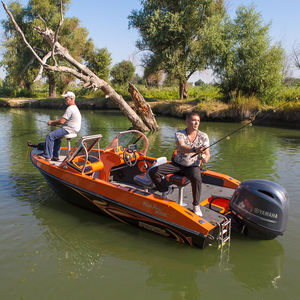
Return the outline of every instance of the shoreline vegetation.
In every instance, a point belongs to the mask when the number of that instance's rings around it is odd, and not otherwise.
[[[199,113],[202,121],[229,122],[245,122],[250,121],[256,114],[255,121],[255,125],[262,125],[280,127],[300,128],[300,96],[300,88],[284,89],[277,99],[282,99],[273,102],[272,104],[264,104],[255,97],[234,96],[228,101],[224,101],[223,96],[217,89],[208,88],[192,87],[190,91],[188,100],[176,100],[176,89],[172,88],[141,88],[140,91],[146,100],[150,105],[154,114],[158,116],[168,116],[180,118],[184,118],[186,113],[190,111],[195,111]],[[0,98],[0,107],[21,108],[37,108],[62,109],[64,104],[61,97],[53,98],[48,98],[43,95],[36,95],[36,97]],[[76,103],[80,109],[87,110],[111,110],[118,109],[114,103],[100,92],[96,92],[89,94],[81,95],[79,91],[73,91],[78,95],[76,99]],[[126,88],[121,88],[117,91],[133,108],[133,103]]]

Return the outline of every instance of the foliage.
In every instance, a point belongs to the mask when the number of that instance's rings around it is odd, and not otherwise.
[[[142,85],[146,84],[146,82],[143,77],[142,78],[139,74],[135,73],[133,78],[131,82],[136,85]]]
[[[262,25],[262,20],[260,14],[256,13],[253,7],[247,8],[243,6],[237,9],[236,13],[236,17],[233,22],[227,18],[224,22],[219,24],[221,34],[221,38],[212,46],[214,53],[214,58],[211,63],[213,69],[220,80],[222,90],[227,97],[241,93],[248,96],[257,95],[266,102],[272,101],[282,83],[282,71],[284,63],[284,52],[280,45],[271,46],[268,34],[269,29],[269,25]],[[209,45],[212,41],[207,40]]]
[[[283,102],[293,102],[300,99],[300,88],[299,86],[297,87],[283,87],[277,95],[275,101],[280,103]]]
[[[23,87],[29,90],[32,88],[32,84],[35,77],[38,73],[39,65],[28,48],[24,47],[24,43],[19,35],[15,30],[10,20],[2,20],[2,26],[6,36],[6,40],[3,45],[5,50],[1,64],[6,69],[6,82],[13,88]],[[17,22],[24,33],[28,41],[32,46],[42,57],[50,50],[48,45],[34,29],[34,26],[45,27],[44,21],[55,33],[60,19],[60,0],[30,0],[26,7],[22,7],[20,3],[16,2],[12,2],[9,6]],[[59,42],[66,47],[72,56],[78,61],[82,61],[85,55],[85,62],[94,66],[98,67],[95,62],[98,58],[98,63],[102,54],[101,50],[93,52],[94,48],[92,41],[88,38],[88,31],[84,28],[79,26],[80,21],[74,17],[72,18],[64,18],[64,22],[59,32]],[[74,77],[66,74],[55,74],[44,71],[48,84],[53,86],[54,92],[56,84],[60,93],[66,89],[70,82],[74,81]],[[67,10],[70,0],[63,0],[63,13]],[[106,77],[108,72],[107,68],[110,62],[107,60],[101,62],[103,68],[107,63],[105,70]],[[87,58],[87,53],[89,53],[89,57],[95,57],[95,60],[90,62]],[[46,62],[50,65],[54,63],[51,58]],[[58,63],[62,64],[61,60],[57,58]]]
[[[124,85],[131,81],[132,80],[134,76],[135,68],[132,62],[123,60],[123,61],[113,66],[112,70],[111,71],[112,83],[116,85]]]
[[[112,61],[111,55],[108,51],[106,47],[101,49],[94,49],[87,51],[86,52],[84,56],[86,66],[91,70],[100,78],[104,80],[108,80],[109,78],[109,71],[110,73],[109,67]]]
[[[5,70],[7,74],[6,79],[5,77],[6,86],[9,86],[13,89],[19,87],[23,88],[25,87],[30,90],[34,77],[35,70],[38,68],[38,64],[32,59],[32,55],[30,51],[25,48],[20,36],[15,33],[12,23],[6,20],[1,21],[3,27],[6,38],[2,45],[4,49],[3,57],[0,63]],[[32,31],[26,25],[26,18],[27,18],[25,10],[22,7],[20,3],[16,2],[12,2],[10,5],[11,12],[16,16],[16,20],[21,28],[23,28],[24,32],[31,38],[33,35]]]
[[[140,86],[136,86],[139,91],[147,101],[158,101],[163,100],[172,101],[178,99],[178,91],[177,87],[156,87],[148,88],[143,85],[138,85]],[[213,100],[221,100],[223,96],[217,87],[212,85],[207,85],[204,87],[190,87],[190,95],[189,100],[185,101],[200,100],[210,101]],[[126,87],[116,89],[118,93],[122,94],[126,99],[129,94]]]
[[[247,97],[242,95],[240,92],[238,95],[231,98],[229,102],[229,106],[231,110],[231,111],[239,113],[242,119],[246,117],[246,118],[250,118],[258,111],[261,104],[257,97],[252,95]]]
[[[159,0],[142,0],[142,9],[132,11],[129,17],[129,27],[138,28],[141,38],[137,43],[137,47],[143,51],[147,51],[144,61],[145,66],[150,66],[150,70],[161,70],[178,80],[180,87],[180,99],[187,95],[186,84],[191,75],[196,71],[203,69],[207,62],[207,58],[204,53],[202,39],[203,32],[209,32],[208,22],[213,15],[222,15],[224,11],[222,0],[197,0],[181,1],[167,0],[163,1]]]
[[[205,83],[200,79],[195,82],[195,86],[205,86]]]
[[[294,78],[288,77],[284,79],[284,85],[288,87],[300,87],[300,78]]]

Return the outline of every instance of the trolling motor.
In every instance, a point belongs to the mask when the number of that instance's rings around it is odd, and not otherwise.
[[[233,227],[237,228],[246,235],[255,238],[267,240],[274,239],[279,235],[283,235],[287,225],[289,204],[287,191],[283,187],[276,183],[266,180],[257,180],[248,180],[241,183],[235,191],[229,204],[232,214]]]

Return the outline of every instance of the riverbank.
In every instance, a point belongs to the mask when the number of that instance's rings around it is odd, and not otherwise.
[[[207,102],[197,100],[187,101],[174,100],[172,101],[168,100],[166,101],[159,101],[147,102],[151,105],[153,112],[157,115],[184,118],[185,114],[190,111],[195,111],[199,113],[203,121],[239,122],[248,121],[260,110],[255,119],[255,124],[282,127],[300,128],[300,102],[287,103],[286,105],[282,105],[279,110],[274,110],[275,107],[259,107],[256,105],[245,105],[227,104],[218,100],[207,101]],[[47,99],[0,99],[0,107],[21,108],[36,108],[59,109],[63,109],[64,103],[61,98],[57,99]],[[89,110],[109,110],[118,109],[114,103],[110,99],[102,98],[77,98],[76,103],[80,109]],[[133,106],[132,102],[128,103]]]

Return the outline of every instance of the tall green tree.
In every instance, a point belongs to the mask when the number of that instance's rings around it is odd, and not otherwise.
[[[39,26],[43,28],[45,24],[55,32],[61,17],[60,10],[60,0],[30,0],[26,7],[22,7],[19,2],[11,2],[10,9],[15,17],[20,27],[26,36],[28,41],[39,54],[42,58],[49,50],[49,46],[34,29],[34,26]],[[30,90],[34,79],[38,73],[40,66],[30,51],[26,48],[20,36],[16,31],[10,20],[3,20],[2,25],[7,39],[3,46],[5,50],[1,64],[5,68],[7,76],[6,81],[12,85],[24,87]],[[70,53],[76,60],[85,62],[87,65],[89,62],[88,57],[100,55],[95,53],[93,42],[88,37],[88,31],[84,28],[80,26],[80,22],[78,18],[73,17],[71,18],[65,18],[62,26],[59,31],[59,39],[60,43],[67,47]],[[65,90],[70,82],[74,81],[75,78],[69,74],[55,74],[44,69],[44,74],[49,85],[49,97],[55,97],[57,87],[61,93]],[[63,0],[63,5],[62,9],[63,13],[67,10],[70,0]],[[55,58],[59,64],[68,64],[59,57]],[[47,62],[50,65],[55,63],[50,56]],[[106,59],[106,74],[109,63]]]
[[[137,108],[142,117],[140,117],[116,91],[104,80],[100,78],[85,65],[81,62],[77,60],[72,56],[67,48],[62,45],[58,39],[58,33],[60,28],[63,24],[63,13],[61,13],[61,17],[55,32],[47,26],[47,24],[44,20],[43,27],[39,26],[35,27],[36,32],[48,45],[48,52],[41,57],[37,53],[38,50],[33,48],[27,39],[12,13],[4,1],[2,1],[2,5],[10,19],[15,29],[21,36],[25,45],[31,51],[35,58],[40,64],[42,72],[43,69],[58,73],[63,73],[70,74],[84,83],[83,88],[91,88],[95,90],[99,89],[117,105],[124,114],[128,117],[134,128],[141,131],[154,130],[158,129],[157,123],[150,107],[143,99],[139,99],[139,105]],[[55,63],[54,65],[50,65],[47,60],[51,57]],[[140,109],[144,105],[148,107],[145,111]]]
[[[125,61],[125,60],[113,66],[112,70],[111,71],[112,83],[116,85],[124,85],[131,81],[132,80],[134,76],[135,68],[132,62],[130,61]]]
[[[233,94],[256,95],[270,100],[283,81],[284,51],[280,45],[271,45],[271,40],[269,36],[269,29],[270,25],[264,25],[260,14],[256,12],[254,6],[248,7],[242,6],[237,9],[235,18],[232,22],[229,18],[222,24],[218,24],[220,35],[214,39],[214,45],[211,44],[211,39],[207,41],[209,45],[208,48],[214,52],[212,66],[216,75],[220,80],[220,84],[223,91],[229,97]]]
[[[145,61],[146,65],[155,65],[157,70],[163,70],[172,77],[176,78],[179,83],[179,89],[180,99],[187,98],[187,81],[197,70],[201,70],[207,65],[207,58],[204,51],[202,42],[203,34],[209,32],[207,25],[211,17],[218,15],[222,17],[224,13],[224,9],[223,0],[141,0],[142,8],[131,12],[129,16],[129,26],[138,29],[141,39],[136,43],[139,50],[148,51]]]
[[[86,62],[86,66],[94,72],[98,77],[103,79],[104,80],[108,80],[109,78],[110,71],[109,67],[111,64],[112,60],[111,55],[108,51],[106,47],[101,49],[91,49],[87,51],[84,55],[84,59]]]
[[[6,20],[1,21],[3,27],[6,38],[2,45],[3,49],[4,49],[2,59],[0,63],[4,68],[6,72],[5,85],[11,87],[16,87],[18,86],[30,90],[38,68],[39,66],[35,61],[32,54],[29,49],[25,49],[20,36],[17,35],[11,22]],[[17,21],[29,37],[32,38],[33,33],[27,25],[26,27],[26,13],[25,11],[19,2],[12,2],[9,7],[16,17]]]

